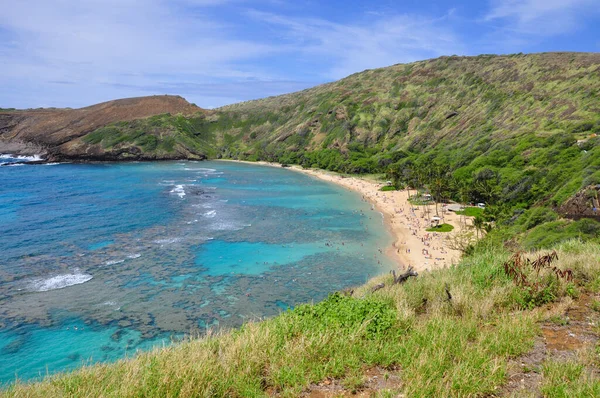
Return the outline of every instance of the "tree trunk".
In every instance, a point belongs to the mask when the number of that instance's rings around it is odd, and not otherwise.
[[[394,280],[393,284],[397,284],[405,282],[409,277],[414,277],[418,276],[418,273],[414,270],[412,266],[409,266],[409,267],[406,272],[397,276],[395,270],[392,271],[393,276]]]

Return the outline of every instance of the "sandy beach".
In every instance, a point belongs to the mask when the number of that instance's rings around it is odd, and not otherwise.
[[[363,200],[371,203],[373,211],[378,211],[383,214],[385,222],[393,236],[394,240],[392,246],[386,249],[386,253],[398,263],[400,270],[411,266],[418,271],[430,270],[449,266],[458,262],[461,255],[460,251],[450,249],[446,241],[449,233],[435,233],[426,231],[431,225],[429,219],[435,215],[435,206],[431,205],[429,217],[426,212],[426,206],[413,206],[408,201],[408,194],[406,190],[384,192],[380,190],[384,184],[356,177],[343,176],[322,170],[306,169],[299,166],[290,166],[289,170],[294,170],[344,187],[356,191],[361,195]],[[439,213],[443,218],[443,222],[453,225],[455,229],[452,234],[460,231],[464,227],[460,216],[450,211],[441,210],[443,205],[439,204]],[[251,164],[258,164],[276,167],[282,167],[278,164],[266,162],[244,162]]]

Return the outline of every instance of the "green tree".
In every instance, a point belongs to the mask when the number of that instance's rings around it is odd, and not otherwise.
[[[460,179],[454,179],[453,185],[455,190],[457,193],[459,203],[465,208],[470,201],[471,191],[471,185],[468,180]],[[466,226],[466,216],[463,211],[460,217],[462,224]]]
[[[435,202],[436,216],[439,217],[438,204],[441,201],[448,191],[450,187],[450,182],[448,174],[444,172],[441,166],[435,166],[430,169],[429,179],[430,178],[429,186]]]
[[[487,204],[494,204],[499,196],[501,190],[500,185],[500,175],[498,172],[488,168],[484,168],[474,175],[474,190],[478,197]]]
[[[401,185],[401,179],[400,170],[396,167],[390,167],[387,172],[386,174],[389,179],[392,183],[395,189],[399,189]]]
[[[479,239],[479,233],[484,231],[486,229],[486,225],[482,217],[478,216],[476,216],[473,220],[473,225],[476,230],[476,234],[478,239]]]
[[[405,182],[407,189],[408,199],[410,199],[410,187],[415,188],[415,176],[414,172],[412,168],[408,166],[404,166],[402,170],[402,177]]]

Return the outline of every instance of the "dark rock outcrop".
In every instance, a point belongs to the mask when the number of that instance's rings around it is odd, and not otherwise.
[[[568,218],[576,219],[587,218],[592,218],[600,221],[600,184],[589,186],[581,190],[562,205],[558,209],[561,214]]]

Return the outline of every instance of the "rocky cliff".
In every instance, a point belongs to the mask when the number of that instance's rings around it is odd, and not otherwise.
[[[566,217],[574,219],[587,218],[593,218],[600,221],[600,184],[597,184],[586,187],[570,198],[558,209],[560,213]]]
[[[132,143],[111,146],[92,144],[85,138],[91,133],[115,124],[127,122],[131,123],[159,115],[180,115],[185,116],[202,115],[208,112],[188,102],[183,97],[164,95],[123,99],[106,102],[79,109],[54,109],[0,110],[0,153],[33,154],[44,154],[51,160],[63,160],[67,159],[86,160],[152,159],[171,158],[203,158],[204,154],[183,146],[178,147],[174,145],[173,151],[144,150],[143,146]],[[161,140],[172,136],[165,129],[156,140],[156,149]],[[140,131],[140,135],[152,134],[152,131]]]

